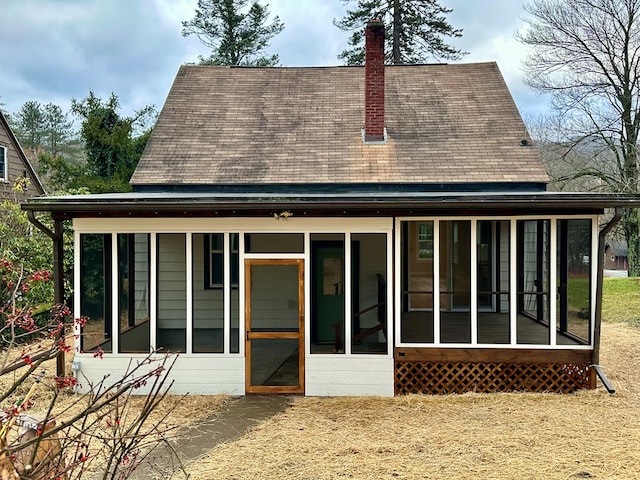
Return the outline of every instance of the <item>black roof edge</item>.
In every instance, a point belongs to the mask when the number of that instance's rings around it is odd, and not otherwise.
[[[269,194],[236,196],[225,194],[219,196],[209,195],[187,195],[175,194],[146,196],[138,193],[70,196],[60,197],[36,197],[21,205],[23,210],[57,212],[71,215],[110,212],[128,214],[139,212],[228,212],[278,210],[341,212],[354,211],[382,213],[386,211],[436,210],[440,211],[469,210],[478,211],[516,209],[529,212],[537,210],[598,209],[619,207],[640,208],[640,195],[567,193],[562,192],[512,193],[394,195],[360,196],[356,194],[343,196],[317,196],[273,195]]]
[[[133,191],[137,193],[234,193],[249,194],[253,193],[266,194],[327,194],[392,192],[397,193],[462,192],[544,192],[547,184],[534,182],[492,182],[460,183],[339,183],[295,184],[251,184],[199,185],[185,184],[173,185],[155,184],[133,185]]]

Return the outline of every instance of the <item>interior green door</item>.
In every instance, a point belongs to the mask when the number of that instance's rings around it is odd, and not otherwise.
[[[247,393],[304,393],[304,260],[283,260],[245,260],[245,298],[246,346],[245,387]]]
[[[341,328],[344,321],[344,249],[340,246],[324,246],[320,244],[314,247],[313,289],[314,320],[315,329],[313,333],[316,344],[336,344],[336,328]]]

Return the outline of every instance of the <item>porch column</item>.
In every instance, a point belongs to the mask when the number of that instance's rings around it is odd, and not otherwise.
[[[63,220],[59,219],[54,219],[54,226],[53,251],[53,271],[54,293],[54,304],[62,305],[65,301],[64,282],[64,261],[63,263],[64,253]],[[57,376],[64,376],[65,372],[65,351],[60,351],[57,356],[56,363],[56,372]],[[64,335],[63,331],[60,335]]]

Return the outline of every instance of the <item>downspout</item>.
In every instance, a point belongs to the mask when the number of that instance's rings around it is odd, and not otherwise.
[[[54,304],[61,305],[64,303],[64,277],[63,258],[64,254],[63,231],[63,221],[58,219],[54,219],[54,231],[52,231],[35,217],[35,213],[31,210],[27,210],[27,217],[32,224],[52,239],[53,243],[53,271],[54,293]],[[56,361],[56,376],[65,376],[65,355],[64,351],[60,351],[57,356]],[[64,337],[64,332],[62,331],[59,338]]]
[[[600,230],[598,238],[598,263],[596,293],[595,318],[594,333],[594,347],[592,359],[592,363],[595,371],[601,379],[609,391],[613,394],[612,388],[607,387],[610,384],[599,366],[600,340],[601,336],[603,280],[605,245],[605,237],[618,222],[622,216],[622,209],[616,208],[613,218]]]

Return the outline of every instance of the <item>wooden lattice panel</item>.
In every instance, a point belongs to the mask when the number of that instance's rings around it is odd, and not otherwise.
[[[413,361],[395,361],[395,395],[416,393],[427,394],[443,394],[473,392],[484,393],[518,391],[568,393],[591,387],[591,372],[588,364],[562,363],[480,363]]]

